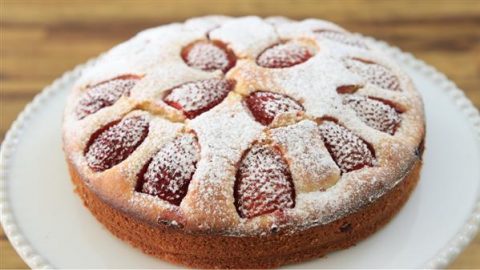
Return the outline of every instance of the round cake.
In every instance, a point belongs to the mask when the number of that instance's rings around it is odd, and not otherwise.
[[[408,76],[374,42],[351,33],[330,22],[314,19],[295,21],[277,17],[269,18],[208,16],[146,30],[110,50],[85,69],[73,88],[65,110],[63,129],[63,145],[72,180],[85,205],[113,234],[150,254],[174,263],[203,268],[268,268],[323,256],[329,252],[348,247],[374,232],[390,220],[406,201],[419,179],[425,132],[425,124],[422,100]]]

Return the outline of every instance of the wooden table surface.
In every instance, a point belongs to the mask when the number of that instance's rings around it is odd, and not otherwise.
[[[281,1],[185,1],[94,1],[90,0],[76,1],[10,1],[0,0],[1,25],[0,110],[1,119],[0,132],[1,141],[12,122],[25,105],[43,88],[64,72],[126,39],[142,29],[171,22],[184,20],[189,17],[210,14],[225,14],[235,16],[254,14],[262,16],[282,15],[297,19],[313,17],[331,20],[353,31],[367,34],[395,45],[436,67],[454,81],[479,108],[480,102],[480,0],[464,1]],[[451,264],[451,268],[480,268],[480,236]],[[0,233],[0,268],[25,268],[26,266],[11,247],[2,229]]]

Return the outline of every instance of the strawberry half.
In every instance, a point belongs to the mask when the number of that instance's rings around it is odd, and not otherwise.
[[[278,114],[295,111],[304,111],[303,107],[299,103],[292,99],[284,95],[272,92],[264,91],[257,91],[252,93],[245,98],[245,102],[248,108],[251,112],[255,119],[257,121],[264,125],[269,125],[274,119]]]
[[[106,170],[118,164],[127,158],[144,140],[148,134],[149,124],[145,117],[139,116],[135,116],[133,117],[129,117],[122,120],[113,122],[100,129],[92,135],[86,148],[85,155],[87,163],[91,169],[98,172]]]
[[[293,208],[295,205],[295,191],[290,171],[287,163],[282,156],[280,150],[272,146],[255,144],[243,157],[236,175],[236,181],[234,187],[235,204],[237,211],[242,218],[252,218],[261,215],[288,208]]]
[[[126,75],[110,80],[88,87],[85,93],[82,95],[76,108],[76,114],[78,119],[82,119],[87,116],[96,112],[105,107],[111,106],[123,95],[129,95],[130,91],[136,84],[140,77],[133,75]]]
[[[330,154],[341,170],[344,173],[360,169],[364,167],[369,167],[373,166],[375,159],[375,155],[372,148],[362,139],[344,127],[330,120],[325,120],[318,126],[325,145]]]
[[[389,134],[394,135],[401,122],[400,113],[391,105],[386,101],[381,100],[357,95],[345,95],[343,98],[343,102],[353,109],[361,120],[369,126],[375,129]]]
[[[396,75],[389,69],[384,66],[370,61],[357,58],[350,58],[345,60],[346,67],[351,71],[356,74],[363,78],[368,82],[377,86],[381,88],[396,91],[401,91],[400,82]]]
[[[140,192],[152,195],[178,206],[187,193],[189,184],[196,169],[196,165],[199,159],[200,153],[200,148],[197,139],[194,134],[188,133],[178,137],[174,140],[164,145],[146,165],[140,174],[136,190]]]
[[[236,57],[232,51],[228,49],[226,45],[219,41],[214,41],[204,40],[195,42],[185,47],[182,51],[181,55],[186,64],[191,67],[209,72],[217,70],[221,70],[225,73],[236,64]]]
[[[288,42],[275,45],[267,49],[260,54],[257,58],[257,65],[268,68],[285,68],[294,66],[305,62],[313,56],[311,49],[305,46],[292,42]]]
[[[182,111],[187,118],[191,119],[212,108],[220,103],[234,87],[235,83],[231,80],[221,79],[209,79],[186,83],[171,90],[169,94],[164,98],[164,102],[177,109]]]

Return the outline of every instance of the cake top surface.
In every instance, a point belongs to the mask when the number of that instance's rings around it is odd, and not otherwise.
[[[330,222],[351,213],[386,193],[406,176],[419,156],[418,151],[424,136],[424,118],[422,101],[408,76],[373,43],[330,22],[313,19],[294,21],[278,17],[269,18],[208,16],[146,30],[102,55],[93,65],[85,70],[73,89],[65,110],[63,134],[64,146],[69,162],[91,189],[103,200],[112,206],[158,226],[169,226],[199,233],[205,232],[229,235],[262,235],[282,230],[290,232]]]

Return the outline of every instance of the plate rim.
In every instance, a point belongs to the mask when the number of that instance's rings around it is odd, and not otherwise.
[[[78,78],[84,69],[94,64],[102,55],[85,62],[66,72],[34,97],[32,101],[22,110],[7,132],[4,140],[1,144],[0,155],[0,222],[8,239],[16,251],[28,266],[34,269],[48,269],[55,268],[39,252],[35,250],[20,230],[13,216],[7,195],[7,183],[11,156],[16,150],[19,141],[18,137],[23,134],[25,125],[29,120],[31,115],[53,96],[64,90],[66,85],[71,83],[73,79]],[[404,64],[414,69],[423,75],[432,79],[449,98],[454,101],[455,105],[464,115],[471,125],[472,131],[476,136],[477,146],[480,151],[480,113],[457,85],[434,67],[427,64],[422,60],[415,58],[412,53],[404,52],[397,47],[371,37],[355,34],[377,45],[386,53],[394,58],[396,62]],[[476,202],[468,219],[457,232],[438,253],[426,261],[423,267],[428,268],[445,268],[454,260],[475,237],[480,227],[480,194],[477,194]]]

